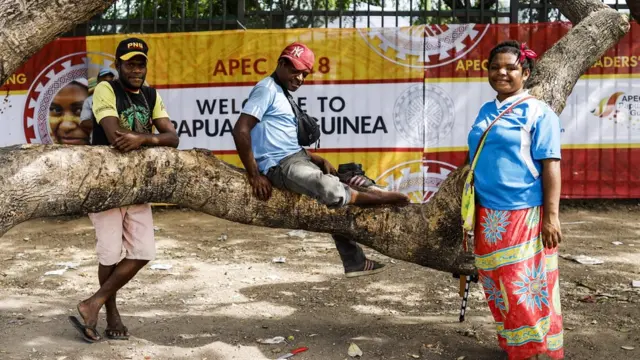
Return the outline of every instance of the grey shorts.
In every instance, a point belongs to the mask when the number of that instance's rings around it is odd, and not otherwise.
[[[267,176],[274,187],[309,196],[315,199],[319,202],[330,207],[340,207],[348,204],[351,198],[351,194],[349,186],[340,182],[337,176],[324,173],[317,165],[312,162],[310,157],[304,149],[281,160],[279,164],[269,169]]]

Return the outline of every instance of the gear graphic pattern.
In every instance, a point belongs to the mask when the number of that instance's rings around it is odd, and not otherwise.
[[[438,190],[441,184],[456,167],[448,163],[434,160],[415,160],[396,165],[382,173],[375,181],[379,185],[384,186],[386,190],[401,192],[409,196],[413,203],[427,203]]]
[[[49,125],[48,121],[50,105],[58,91],[68,84],[75,80],[82,79],[86,81],[90,74],[97,74],[101,67],[110,67],[114,61],[113,55],[94,52],[78,52],[61,57],[50,64],[37,76],[29,88],[24,110],[23,121],[26,143],[53,144],[49,131]]]
[[[490,25],[464,24],[451,24],[447,25],[419,25],[401,28],[358,29],[359,33],[373,51],[384,58],[394,63],[404,66],[418,68],[432,68],[448,64],[462,57],[474,48],[488,31]]]
[[[412,145],[417,146],[431,146],[436,144],[442,139],[446,138],[451,132],[453,128],[455,116],[455,108],[454,103],[450,96],[440,87],[433,85],[426,85],[418,84],[410,87],[399,96],[395,103],[393,113],[394,125],[399,134]]]

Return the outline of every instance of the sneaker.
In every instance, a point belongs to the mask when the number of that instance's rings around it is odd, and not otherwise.
[[[375,261],[366,259],[362,269],[358,270],[353,270],[345,271],[345,277],[350,278],[364,276],[376,274],[381,272],[385,270],[385,265]]]
[[[350,186],[355,187],[360,187],[365,188],[374,187],[376,190],[385,191],[387,190],[376,184],[375,181],[367,177],[362,169],[362,165],[354,163],[349,163],[345,164],[340,164],[337,171],[340,181]]]

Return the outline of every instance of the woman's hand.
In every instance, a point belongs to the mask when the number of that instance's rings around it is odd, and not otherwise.
[[[562,240],[562,235],[561,231],[560,222],[558,216],[547,216],[543,216],[542,233],[542,239],[544,246],[548,249],[552,249],[558,246],[558,245]]]

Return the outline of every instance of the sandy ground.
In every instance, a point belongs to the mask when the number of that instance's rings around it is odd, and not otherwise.
[[[91,345],[83,343],[66,318],[76,314],[75,305],[97,289],[97,264],[94,252],[94,231],[87,217],[38,219],[19,225],[0,239],[0,359],[274,359],[295,347],[308,346],[309,350],[292,358],[296,360],[340,360],[350,358],[347,353],[350,342],[358,345],[363,353],[362,359],[504,359],[496,341],[494,328],[479,285],[474,283],[466,322],[458,323],[459,300],[456,281],[451,275],[391,259],[366,248],[368,256],[388,264],[387,272],[359,279],[344,279],[337,251],[327,234],[306,233],[304,238],[288,236],[289,230],[270,229],[234,224],[199,213],[177,209],[155,209],[158,258],[150,264],[171,264],[169,271],[146,268],[120,292],[119,308],[133,336],[130,341],[105,341]],[[605,211],[565,209],[561,217],[565,239],[560,254],[586,254],[604,260],[603,265],[584,265],[560,259],[562,305],[565,324],[565,348],[567,359],[640,359],[640,289],[632,289],[631,280],[640,280],[640,206]],[[286,344],[262,345],[256,339],[293,336]],[[56,264],[70,262],[79,265],[59,275],[44,275],[48,271],[65,268]],[[273,257],[286,257],[286,263],[272,263]],[[98,329],[103,330],[106,324],[102,313]]]

